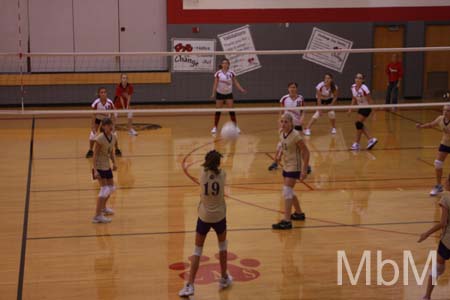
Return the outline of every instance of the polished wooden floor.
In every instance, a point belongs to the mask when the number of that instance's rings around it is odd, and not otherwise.
[[[436,248],[437,238],[431,238],[420,245],[416,243],[419,234],[430,227],[439,217],[438,199],[429,197],[428,193],[434,182],[433,162],[441,133],[436,130],[415,130],[415,122],[431,120],[439,114],[439,110],[408,110],[395,113],[381,112],[367,124],[379,141],[374,151],[348,152],[354,136],[353,118],[338,112],[338,134],[334,137],[330,136],[327,118],[320,119],[313,128],[313,135],[306,140],[311,151],[313,172],[304,184],[298,184],[296,190],[307,216],[306,222],[296,222],[293,230],[286,232],[273,232],[270,225],[281,217],[281,171],[267,172],[277,141],[277,114],[242,114],[237,117],[243,132],[235,144],[213,139],[209,133],[212,116],[158,116],[136,118],[137,123],[162,125],[162,130],[141,130],[138,137],[129,137],[123,130],[119,135],[123,156],[118,162],[119,169],[115,175],[118,189],[111,201],[116,213],[110,225],[91,225],[98,185],[90,179],[91,161],[84,158],[89,128],[89,118],[36,118],[33,133],[31,119],[0,119],[0,130],[0,299],[17,299],[19,281],[23,280],[23,287],[19,289],[23,299],[176,299],[192,252],[199,190],[196,182],[204,152],[215,147],[225,154],[224,167],[228,174],[228,210],[230,271],[236,280],[231,289],[219,292],[217,285],[217,243],[212,233],[207,240],[195,299],[420,299],[425,288],[413,282],[404,287],[402,273],[398,283],[392,286],[376,286],[376,250],[383,250],[383,258],[396,260],[402,270],[403,250],[411,250],[421,271],[429,251]],[[337,250],[345,250],[354,273],[364,250],[372,250],[372,285],[366,287],[364,275],[356,286],[351,286],[346,274],[342,286],[337,285]],[[450,271],[446,272],[435,291],[434,299],[450,299]],[[394,271],[387,266],[383,271],[384,278],[389,281]],[[26,236],[23,240],[24,216],[28,217]],[[30,142],[33,146],[31,166],[29,171]],[[22,242],[26,242],[26,251],[21,256]],[[27,198],[27,182],[30,178],[30,192]],[[25,267],[20,275],[21,261]]]

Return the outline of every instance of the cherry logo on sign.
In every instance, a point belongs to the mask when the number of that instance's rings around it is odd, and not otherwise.
[[[238,256],[234,253],[228,252],[228,272],[233,278],[235,282],[245,282],[254,280],[260,276],[260,274],[256,269],[260,264],[259,260],[248,258],[239,260],[239,264],[229,263],[237,260]],[[195,283],[203,285],[207,284],[216,283],[221,277],[221,272],[219,260],[219,255],[218,252],[215,256],[215,261],[210,262],[210,257],[206,256],[200,256],[200,265],[196,276]],[[188,281],[190,262],[178,262],[170,265],[169,269],[176,271],[182,271],[179,275],[179,277]],[[192,256],[188,258],[192,262]]]
[[[254,59],[256,58],[252,57],[248,59],[248,61],[250,64],[254,62],[256,60]]]
[[[184,44],[181,43],[179,43],[175,45],[174,48],[176,52],[192,52],[193,50],[193,48],[191,44],[182,45]]]

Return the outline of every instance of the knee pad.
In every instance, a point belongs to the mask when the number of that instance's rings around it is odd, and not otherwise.
[[[441,264],[437,263],[435,268],[433,268],[430,275],[434,278],[436,279],[440,276],[445,272],[445,264]]]
[[[328,113],[328,117],[331,119],[335,119],[335,112],[333,111],[329,111]]]
[[[320,112],[318,111],[316,111],[312,117],[314,119],[318,119],[320,116]]]
[[[109,185],[111,186],[107,186],[109,191],[109,194],[112,194],[116,189],[117,188],[113,185]]]
[[[221,112],[215,112],[215,116],[220,116],[221,114]]]
[[[233,111],[230,111],[229,114],[230,116],[234,116],[237,114]]]
[[[100,191],[98,195],[101,198],[107,198],[110,194],[108,186],[102,186],[100,189]]]
[[[200,257],[202,255],[203,247],[195,246],[193,255],[195,256],[199,256]]]
[[[133,113],[131,112],[130,111],[127,115],[129,120],[130,119],[133,117]]]
[[[360,121],[356,121],[355,124],[356,129],[358,130],[362,130],[364,128],[364,124]]]
[[[115,118],[118,118],[119,117],[119,113],[115,112],[117,113],[114,113]]]
[[[219,251],[227,251],[227,240],[223,241],[218,243]]]
[[[443,169],[444,162],[440,160],[435,160],[434,163],[435,169],[439,169],[437,170]]]
[[[288,186],[283,186],[283,197],[286,199],[290,199],[294,198],[294,192],[292,188]]]
[[[89,139],[90,141],[94,141],[96,137],[96,132],[92,131],[91,131],[89,135]]]

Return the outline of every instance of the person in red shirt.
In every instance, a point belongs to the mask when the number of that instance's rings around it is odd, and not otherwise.
[[[115,99],[114,104],[117,109],[130,109],[131,97],[134,91],[133,86],[128,82],[128,78],[127,74],[121,74],[121,83],[117,85],[116,90],[116,95]],[[133,129],[132,122],[132,113],[128,113],[128,131],[129,135],[136,136],[139,134]]]
[[[392,54],[391,62],[387,65],[386,69],[386,73],[388,76],[388,84],[386,96],[386,104],[398,104],[398,91],[400,84],[400,82],[403,76],[403,70],[402,63],[398,61],[398,54]],[[392,98],[392,103],[391,101]]]

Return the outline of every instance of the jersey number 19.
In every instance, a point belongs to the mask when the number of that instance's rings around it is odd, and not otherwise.
[[[210,185],[210,182],[208,182],[204,184],[204,188],[205,196],[210,196],[208,195],[216,196],[219,194],[220,190],[220,186],[218,182],[212,182]],[[211,187],[211,192],[210,190]]]

